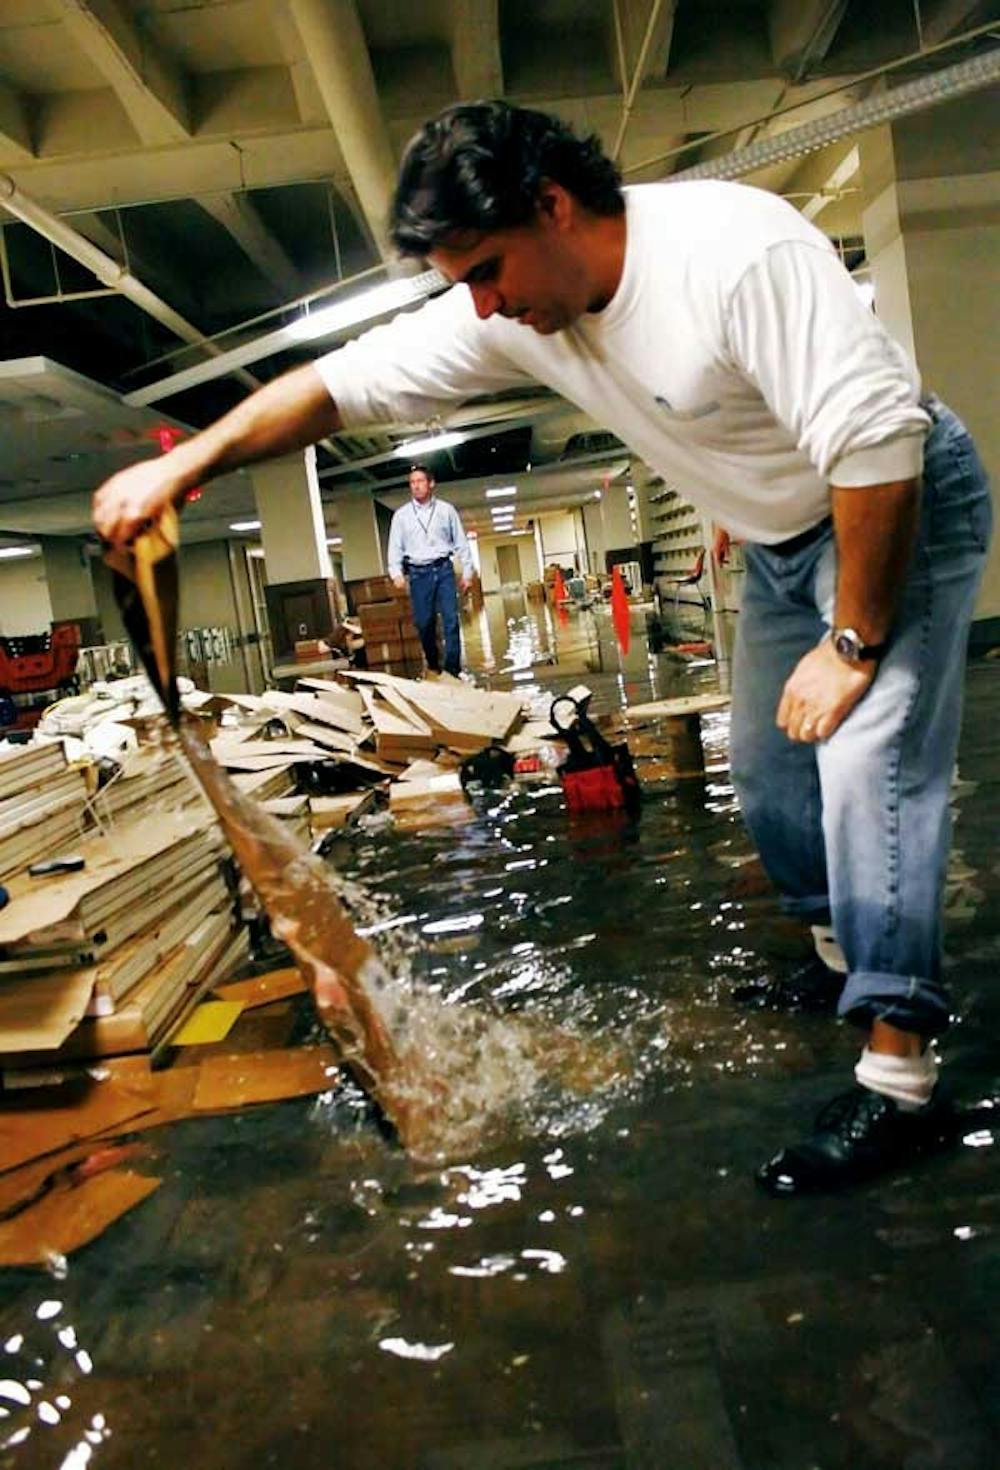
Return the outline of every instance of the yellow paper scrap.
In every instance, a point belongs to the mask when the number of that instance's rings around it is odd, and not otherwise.
[[[194,1045],[214,1043],[223,1040],[228,1034],[244,1007],[241,1001],[207,1001],[198,1006],[188,1019],[170,1039],[170,1045]]]

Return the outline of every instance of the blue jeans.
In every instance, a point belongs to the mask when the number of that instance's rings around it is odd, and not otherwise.
[[[735,652],[732,722],[732,775],[749,832],[788,910],[813,923],[831,922],[848,962],[848,975],[839,1006],[840,1014],[866,1026],[876,1019],[929,1037],[947,1027],[950,1003],[941,979],[942,894],[950,837],[949,797],[960,727],[968,630],[989,541],[992,516],[989,485],[971,437],[956,416],[936,399],[929,401],[934,420],[926,443],[919,531],[887,653],[869,691],[831,738],[815,745],[792,742],[774,723],[782,687],[798,661],[830,628],[834,609],[836,556],[832,527],[801,549],[785,555],[758,545],[745,546],[747,577]]]
[[[435,672],[440,670],[437,628],[437,618],[440,614],[444,635],[444,669],[455,676],[459,673],[461,655],[457,593],[453,565],[448,557],[426,564],[408,563],[407,570],[414,622],[420,637],[428,669]]]

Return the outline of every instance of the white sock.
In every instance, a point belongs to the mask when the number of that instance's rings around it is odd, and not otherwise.
[[[866,1045],[855,1068],[855,1077],[858,1084],[893,1099],[905,1111],[916,1111],[930,1100],[938,1076],[938,1062],[930,1046],[919,1056],[904,1057],[872,1052]]]
[[[848,974],[848,966],[844,953],[834,934],[832,927],[828,925],[812,925],[811,930],[817,955],[828,968],[839,974]]]

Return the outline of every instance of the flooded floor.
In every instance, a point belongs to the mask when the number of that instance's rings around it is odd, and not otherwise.
[[[452,829],[403,834],[377,823],[341,841],[331,860],[364,888],[369,920],[408,958],[422,984],[450,1004],[492,1016],[507,1049],[475,1083],[483,1100],[483,1135],[461,1157],[416,1164],[394,1149],[351,1089],[148,1133],[163,1187],[55,1275],[13,1270],[0,1275],[0,1470],[300,1467],[318,1470],[904,1470],[991,1470],[1000,1433],[1000,1185],[993,1115],[1000,1106],[996,727],[1000,716],[1000,662],[970,664],[948,908],[948,960],[960,1019],[940,1046],[956,1097],[970,1111],[956,1152],[841,1198],[773,1201],[755,1191],[752,1169],[847,1081],[859,1047],[855,1034],[828,1020],[741,1013],[727,1000],[730,987],[803,947],[755,876],[726,771],[726,716],[706,719],[707,781],[650,780],[639,823],[569,822],[554,780],[479,800],[473,820]],[[606,609],[556,618],[497,595],[466,633],[467,659],[499,688],[524,687],[537,697],[587,679],[599,709],[717,687],[715,665],[650,654],[637,612],[628,658],[619,659]],[[316,1034],[308,1001],[299,998],[252,1023],[280,1042]],[[490,1109],[493,1092],[518,1101]]]

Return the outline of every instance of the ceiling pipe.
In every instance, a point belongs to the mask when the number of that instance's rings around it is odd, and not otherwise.
[[[384,261],[394,258],[386,233],[395,182],[395,160],[380,108],[371,62],[355,0],[291,0],[290,15],[297,29],[361,207]]]
[[[222,352],[196,328],[145,285],[124,266],[24,192],[10,175],[0,173],[0,204],[13,216],[29,226],[95,275],[103,285],[116,291],[162,324],[178,338],[212,356],[221,356]],[[259,383],[250,373],[239,372],[240,380],[254,389]]]
[[[991,85],[1000,79],[1000,46],[980,56],[971,58],[872,97],[859,104],[706,162],[674,173],[666,182],[701,179],[736,179],[769,165],[805,156],[845,138]]]

